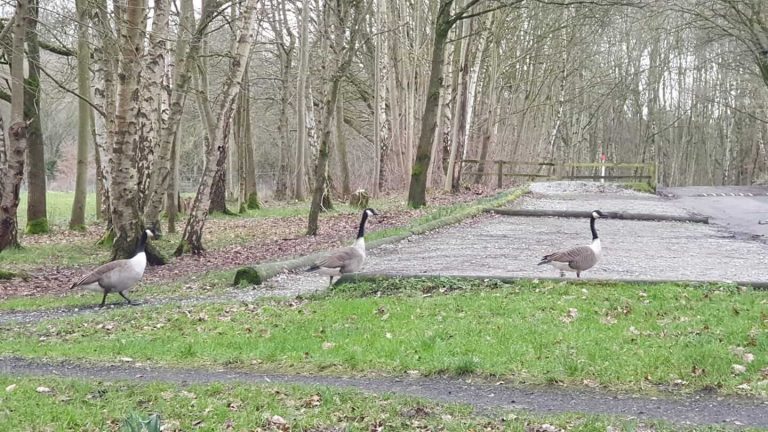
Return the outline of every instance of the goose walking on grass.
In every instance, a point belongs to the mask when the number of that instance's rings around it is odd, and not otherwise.
[[[560,276],[565,277],[565,271],[576,272],[577,279],[580,277],[580,273],[593,267],[599,260],[601,256],[601,243],[595,228],[595,220],[603,216],[603,213],[599,210],[595,210],[591,213],[590,222],[590,226],[593,240],[589,246],[582,246],[560,251],[544,256],[538,265],[547,264],[551,265],[560,271]]]
[[[337,250],[318,260],[310,267],[305,272],[315,272],[319,274],[326,275],[330,277],[329,288],[333,283],[333,278],[348,273],[353,273],[359,271],[362,267],[366,257],[366,252],[364,236],[365,234],[365,224],[370,216],[380,215],[373,208],[366,208],[363,212],[359,226],[357,238],[353,245]]]
[[[132,288],[142,279],[146,266],[147,262],[145,250],[147,240],[155,235],[149,230],[145,230],[142,234],[139,244],[137,245],[136,252],[132,258],[117,260],[102,265],[72,284],[71,289],[78,287],[83,287],[90,290],[98,291],[103,293],[102,301],[99,307],[103,307],[108,293],[117,293],[125,299],[129,304],[133,304],[129,298],[124,293]]]

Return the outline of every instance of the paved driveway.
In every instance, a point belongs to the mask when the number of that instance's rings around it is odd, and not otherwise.
[[[729,231],[740,234],[763,236],[768,236],[768,224],[759,224],[760,220],[768,222],[768,188],[755,186],[725,186],[721,187],[688,187],[666,188],[659,191],[665,195],[671,195],[674,204],[682,208],[695,213],[710,216],[713,223],[726,227]]]

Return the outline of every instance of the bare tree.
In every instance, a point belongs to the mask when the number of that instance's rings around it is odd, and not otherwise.
[[[430,164],[431,150],[433,144],[436,125],[436,118],[441,88],[445,46],[450,31],[454,24],[460,20],[473,17],[490,10],[485,10],[469,14],[470,9],[482,0],[470,0],[455,13],[450,13],[454,0],[441,0],[435,21],[433,48],[429,80],[427,88],[427,98],[424,107],[415,162],[412,168],[408,199],[409,206],[416,208],[424,206],[426,202],[427,171]],[[518,3],[523,0],[508,2],[507,6]]]
[[[87,177],[90,118],[93,111],[84,98],[78,100],[78,134],[77,157],[77,167],[75,193],[69,225],[70,229],[81,230],[85,228],[85,210],[87,191]],[[88,41],[88,17],[89,9],[86,0],[76,0],[76,9],[78,20],[78,55],[77,59],[78,77],[78,91],[81,96],[86,98],[90,96],[90,72],[89,68],[90,58],[90,51]]]
[[[257,0],[247,0],[237,20],[237,31],[236,42],[231,51],[232,58],[228,74],[223,86],[223,91],[217,107],[216,128],[207,145],[204,169],[180,243],[175,252],[177,256],[187,251],[197,254],[203,253],[202,236],[210,203],[210,193],[214,175],[224,161],[223,155],[227,153],[228,134],[230,129],[235,100],[240,90],[248,58],[254,37],[255,11]]]
[[[307,100],[306,89],[308,77],[309,49],[309,0],[304,0],[302,7],[301,22],[301,38],[299,52],[298,79],[296,99],[297,101],[297,142],[296,157],[295,161],[296,165],[296,172],[293,196],[296,200],[303,201],[305,197],[304,187],[305,183],[305,155],[307,144],[307,128],[306,124],[307,110]]]
[[[25,93],[24,104],[25,120],[28,124],[27,131],[27,145],[28,169],[27,183],[28,187],[27,223],[27,232],[32,234],[48,232],[48,228],[46,193],[46,165],[44,153],[45,146],[42,127],[41,112],[40,46],[37,34],[37,27],[39,16],[38,0],[28,0],[27,13],[25,17],[25,24],[27,55],[27,75],[24,88]]]
[[[6,146],[4,131],[0,130],[0,135],[2,139],[0,143],[0,179],[4,180],[0,184],[0,251],[19,245],[18,238],[17,213],[19,201],[20,188],[24,173],[24,159],[26,148],[26,133],[27,125],[24,119],[24,69],[25,19],[20,19],[27,15],[27,3],[23,0],[17,0],[12,29],[13,38],[11,50],[11,125],[8,131],[9,142]]]
[[[324,195],[327,193],[328,162],[331,133],[334,127],[333,117],[336,107],[341,80],[346,74],[355,55],[360,29],[367,6],[363,0],[356,0],[349,3],[339,1],[333,2],[326,2],[324,6],[327,10],[326,17],[326,34],[330,57],[328,64],[328,76],[322,104],[322,130],[314,176],[314,187],[308,222],[307,235],[316,235],[318,230],[318,219]],[[348,41],[346,35],[349,31]]]
[[[279,200],[287,199],[289,179],[291,173],[290,166],[292,148],[289,131],[289,120],[290,76],[296,44],[296,38],[289,23],[286,5],[286,1],[273,1],[271,8],[273,15],[270,24],[275,35],[276,49],[280,65],[280,87],[279,92],[280,104],[279,111],[278,132],[280,139],[279,159],[275,191],[275,198]]]
[[[171,175],[171,153],[183,112],[188,87],[197,64],[197,58],[201,48],[201,41],[208,26],[226,0],[210,0],[205,2],[201,17],[195,26],[193,19],[189,13],[183,15],[182,26],[180,27],[179,38],[184,38],[184,41],[189,40],[189,44],[183,43],[177,46],[172,92],[170,96],[170,104],[167,122],[167,126],[160,130],[159,141],[159,149],[154,161],[144,211],[144,219],[147,225],[159,230],[159,220],[163,205],[163,198],[166,193]],[[182,47],[185,55],[178,55]]]
[[[139,89],[138,73],[140,69],[144,41],[141,26],[145,17],[145,5],[143,0],[126,0],[122,19],[118,22],[120,26],[119,64],[115,138],[112,149],[111,184],[111,199],[112,221],[115,234],[113,245],[113,259],[130,257],[133,253],[143,227],[140,216],[137,189],[137,154],[139,138],[138,120],[136,116],[139,102],[135,96]]]

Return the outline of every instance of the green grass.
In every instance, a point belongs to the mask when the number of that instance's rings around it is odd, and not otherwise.
[[[46,195],[46,200],[48,223],[49,227],[56,229],[66,229],[69,224],[74,196],[74,192],[55,192],[49,191]],[[85,218],[86,224],[91,224],[96,222],[96,206],[95,193],[88,193],[86,199],[86,207]],[[20,227],[25,229],[27,225],[27,217],[26,213],[28,198],[27,192],[20,193],[20,199],[18,215],[18,222]]]
[[[638,192],[651,194],[655,194],[656,192],[655,188],[648,183],[644,182],[633,182],[629,183],[625,183],[621,185],[623,188],[636,191]]]
[[[93,242],[80,240],[81,241],[63,241],[59,243],[55,243],[25,247],[18,249],[8,249],[0,252],[0,268],[10,269],[14,271],[34,269],[45,265],[68,266],[103,263],[109,260],[111,253],[109,247],[97,245]]]
[[[576,414],[539,416],[521,413],[501,412],[485,416],[473,413],[471,407],[457,404],[441,405],[420,399],[388,395],[374,396],[351,390],[340,390],[317,386],[300,386],[229,384],[196,385],[182,386],[165,383],[140,384],[123,382],[99,382],[52,378],[17,378],[0,376],[0,387],[16,386],[10,391],[0,391],[0,420],[5,430],[97,431],[118,430],[131,417],[147,418],[151,415],[158,415],[165,430],[278,430],[275,415],[286,421],[284,430],[307,431],[364,431],[375,430],[398,431],[422,430],[463,431],[505,431],[526,432],[546,423],[568,431],[589,432],[651,430],[661,432],[685,430],[722,431],[729,429],[716,427],[683,428],[655,422],[639,422],[634,419]],[[38,392],[39,387],[45,387],[48,392]]]
[[[93,315],[43,322],[27,328],[11,327],[0,328],[0,353],[59,358],[113,360],[125,356],[141,361],[175,364],[221,364],[248,365],[254,362],[280,370],[300,372],[366,373],[379,372],[398,374],[416,370],[424,374],[499,376],[509,382],[580,385],[586,380],[608,388],[648,392],[660,386],[671,386],[684,391],[715,387],[725,393],[768,394],[764,369],[768,367],[768,294],[719,286],[641,285],[543,282],[528,282],[511,285],[451,280],[369,282],[339,287],[337,292],[301,302],[266,300],[251,304],[211,304],[192,307],[124,308]],[[733,352],[737,347],[755,356],[751,364]],[[746,372],[738,375],[731,373],[733,364],[746,365]]]

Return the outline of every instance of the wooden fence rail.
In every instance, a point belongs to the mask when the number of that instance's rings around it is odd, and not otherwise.
[[[656,181],[656,164],[648,163],[566,163],[520,161],[498,160],[491,160],[483,161],[475,159],[465,159],[461,163],[476,165],[477,169],[466,175],[471,176],[495,176],[497,180],[497,188],[502,188],[504,177],[521,177],[529,179],[537,179],[560,180],[565,179],[620,180],[629,180],[639,182],[645,182],[655,189]],[[604,175],[596,174],[590,175],[576,174],[576,170],[593,169],[603,169],[610,170],[610,174]],[[505,172],[505,166],[512,168],[519,167],[533,167],[539,172]],[[485,170],[479,173],[482,162],[486,165],[496,164],[495,170]],[[626,174],[616,173],[617,170],[632,170],[636,172]],[[558,168],[566,173],[557,174]]]

